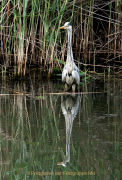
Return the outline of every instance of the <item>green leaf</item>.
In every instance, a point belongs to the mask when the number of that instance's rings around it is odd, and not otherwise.
[[[62,74],[55,74],[58,76],[62,76]]]
[[[80,76],[87,74],[85,73],[87,72],[80,71]]]
[[[82,81],[89,80],[87,79],[91,78],[91,76],[87,76],[89,77],[84,77],[86,78],[82,79]]]
[[[82,82],[80,82],[79,85],[84,85],[84,83]]]
[[[60,63],[65,65],[67,63],[58,59],[53,58],[57,61],[60,62]]]
[[[39,96],[36,98],[40,99],[44,99],[44,97],[43,96]]]

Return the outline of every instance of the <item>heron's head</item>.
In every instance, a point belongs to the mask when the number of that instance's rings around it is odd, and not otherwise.
[[[61,165],[65,167],[69,164],[66,162],[58,162],[57,165]]]
[[[62,27],[61,25],[60,29],[65,29],[70,30],[72,27],[70,23],[71,22],[66,22]]]

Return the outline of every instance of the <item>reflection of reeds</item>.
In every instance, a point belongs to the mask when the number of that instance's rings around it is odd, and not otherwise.
[[[0,161],[2,173],[4,172],[4,178],[17,179],[17,177],[25,177],[25,175],[28,171],[45,172],[55,171],[60,172],[56,164],[60,161],[60,154],[64,157],[66,140],[65,123],[65,119],[62,113],[61,106],[61,99],[59,95],[51,95],[52,92],[58,91],[51,82],[44,83],[43,82],[41,88],[38,82],[35,88],[35,82],[32,82],[29,90],[28,83],[16,82],[13,86],[10,82],[6,83],[5,80],[2,84],[3,89],[1,89],[0,104],[0,113],[1,119],[0,126],[1,138],[0,142],[1,146],[0,148],[1,152],[1,161]],[[76,171],[82,172],[95,171],[96,176],[101,175],[101,179],[104,179],[108,177],[108,170],[107,172],[108,166],[111,173],[116,165],[117,169],[121,164],[121,135],[122,123],[121,121],[122,113],[121,109],[122,105],[122,92],[120,91],[122,88],[122,82],[115,80],[111,82],[109,78],[108,82],[103,85],[93,82],[84,86],[82,90],[84,92],[91,92],[97,88],[104,93],[96,94],[86,94],[79,98],[80,102],[79,111],[73,123],[71,139],[70,140],[70,153],[71,151],[70,162],[71,162],[67,168],[67,172],[78,172]],[[120,171],[118,171],[113,175],[119,180]],[[38,99],[36,97],[42,94],[42,98]],[[46,92],[50,92],[50,95],[45,95]],[[72,179],[76,179],[76,176],[72,176]],[[17,95],[12,95],[15,91]],[[63,177],[63,173],[61,173],[62,179]],[[32,175],[28,176],[32,178]],[[95,176],[89,176],[94,178]],[[21,93],[26,95],[19,94]],[[60,171],[64,171],[64,169]],[[6,94],[8,95],[1,95]]]
[[[42,1],[38,0],[34,1],[23,0],[21,1],[15,0],[14,2],[8,1],[0,1],[1,8],[0,15],[1,16],[0,21],[0,40],[1,38],[0,47],[0,54],[2,55],[4,68],[10,65],[15,65],[15,73],[25,76],[26,72],[26,68],[28,64],[38,64],[46,69],[51,73],[53,68],[61,68],[60,63],[55,60],[59,59],[64,60],[66,55],[66,36],[63,40],[64,42],[62,47],[60,47],[61,43],[61,34],[59,34],[59,26],[63,23],[67,21],[71,21],[73,28],[73,45],[74,59],[81,63],[83,56],[83,60],[84,65],[87,63],[95,65],[99,63],[99,61],[96,57],[94,64],[94,58],[93,41],[95,44],[96,50],[96,54],[106,53],[107,60],[100,65],[102,65],[114,58],[114,63],[118,56],[121,59],[122,44],[121,39],[121,22],[122,18],[121,11],[122,6],[120,1],[106,3],[105,1],[102,5],[99,5],[99,1],[95,0],[89,2],[83,1],[56,1]]]

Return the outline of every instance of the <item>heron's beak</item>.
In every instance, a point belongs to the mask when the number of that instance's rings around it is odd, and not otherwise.
[[[61,26],[60,29],[65,29],[66,27],[65,26]]]
[[[62,165],[62,162],[58,162],[57,165]]]

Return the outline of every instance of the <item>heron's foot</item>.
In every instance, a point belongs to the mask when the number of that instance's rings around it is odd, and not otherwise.
[[[76,85],[74,83],[72,86],[72,91],[75,92]]]
[[[68,86],[65,82],[65,92],[69,91],[68,90]]]

